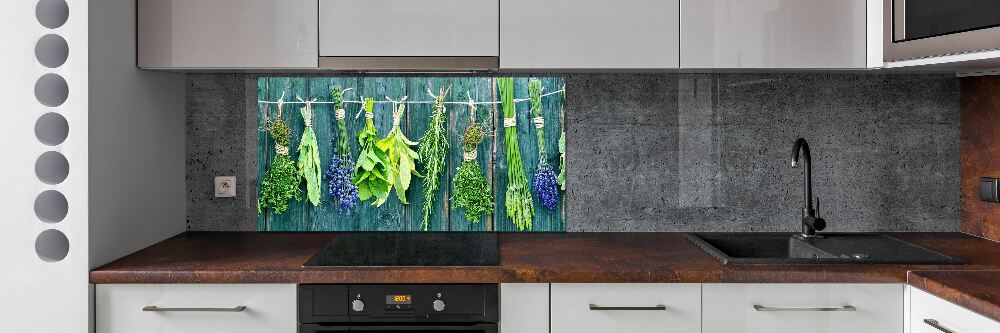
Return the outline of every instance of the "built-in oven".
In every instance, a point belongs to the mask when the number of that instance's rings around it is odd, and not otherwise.
[[[898,61],[990,50],[1000,49],[1000,1],[996,0],[883,0],[884,18],[883,32],[884,36],[884,61]]]
[[[497,284],[441,284],[387,285],[373,284],[357,285],[335,284],[304,284],[298,286],[299,333],[350,332],[378,333],[383,332],[437,332],[460,333],[498,333],[499,309],[499,294]]]

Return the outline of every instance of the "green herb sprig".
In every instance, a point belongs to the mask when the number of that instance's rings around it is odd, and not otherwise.
[[[368,97],[365,102],[366,121],[365,126],[358,136],[360,151],[355,168],[355,174],[353,184],[358,187],[358,195],[361,202],[373,198],[373,205],[380,206],[386,202],[391,188],[389,169],[389,160],[385,151],[378,147],[378,134],[373,122],[373,109],[374,99]]]
[[[456,206],[465,210],[464,218],[478,224],[481,214],[493,214],[493,197],[490,186],[476,160],[476,153],[478,145],[482,142],[486,134],[482,126],[475,123],[475,105],[470,103],[471,122],[463,135],[463,147],[464,155],[463,162],[458,166],[454,182],[454,189],[453,200]]]
[[[447,90],[441,88],[435,99],[432,116],[428,127],[419,141],[418,152],[424,167],[423,190],[423,230],[428,231],[430,222],[430,215],[433,210],[433,206],[439,184],[439,177],[445,168],[445,159],[448,153],[448,144],[445,125],[446,118],[444,102],[446,95],[452,90],[450,85]]]
[[[275,142],[277,155],[273,159],[261,183],[258,205],[258,214],[263,214],[263,210],[270,207],[276,215],[287,211],[289,205],[288,201],[292,199],[300,200],[298,171],[288,155],[289,135],[290,130],[288,125],[281,119],[282,105],[280,99],[278,105],[279,112],[277,117],[267,121],[265,129]]]
[[[403,133],[400,128],[401,117],[405,110],[405,103],[406,97],[402,98],[393,114],[393,127],[388,135],[384,138],[377,142],[376,146],[385,152],[388,159],[386,160],[388,168],[388,180],[395,189],[396,196],[404,204],[408,204],[406,197],[406,191],[409,187],[412,176],[422,177],[416,170],[416,161],[420,159],[420,155],[410,147],[417,145],[417,142],[410,141]]]
[[[302,135],[298,149],[299,156],[297,160],[298,174],[306,182],[306,196],[308,201],[314,206],[320,205],[321,201],[321,188],[322,170],[320,164],[320,159],[317,138],[312,126],[312,118],[313,114],[311,102],[306,102],[305,107],[299,109],[305,126]]]
[[[505,204],[506,208],[506,214],[520,231],[531,230],[534,211],[531,195],[520,154],[516,126],[507,126],[506,121],[504,125],[508,183],[507,187]],[[503,116],[506,120],[516,118],[514,99],[514,79],[510,77],[497,78],[498,89],[501,97]]]

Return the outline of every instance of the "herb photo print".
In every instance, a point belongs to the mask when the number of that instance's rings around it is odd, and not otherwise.
[[[260,77],[258,81],[258,227],[259,231],[564,231],[565,181],[564,78],[550,77]]]

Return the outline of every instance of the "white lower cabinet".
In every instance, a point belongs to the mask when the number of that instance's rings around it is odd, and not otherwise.
[[[501,333],[549,333],[549,283],[505,283],[500,285],[500,321],[499,328]]]
[[[650,332],[697,333],[701,331],[701,284],[551,284],[551,333],[581,333],[592,332],[596,333],[619,332],[641,333]]]
[[[96,286],[96,332],[101,333],[206,333],[229,332],[252,333],[293,333],[297,331],[296,288],[295,284],[231,284],[221,285],[145,284],[101,284]]]
[[[837,332],[860,333],[903,333],[905,285],[900,284],[703,284],[703,333],[833,333]]]
[[[1000,333],[1000,323],[918,289],[910,287],[910,310],[909,321],[910,333]]]

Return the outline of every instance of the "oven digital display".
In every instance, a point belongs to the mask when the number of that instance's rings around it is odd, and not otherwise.
[[[408,305],[412,304],[412,295],[386,295],[386,305]]]

